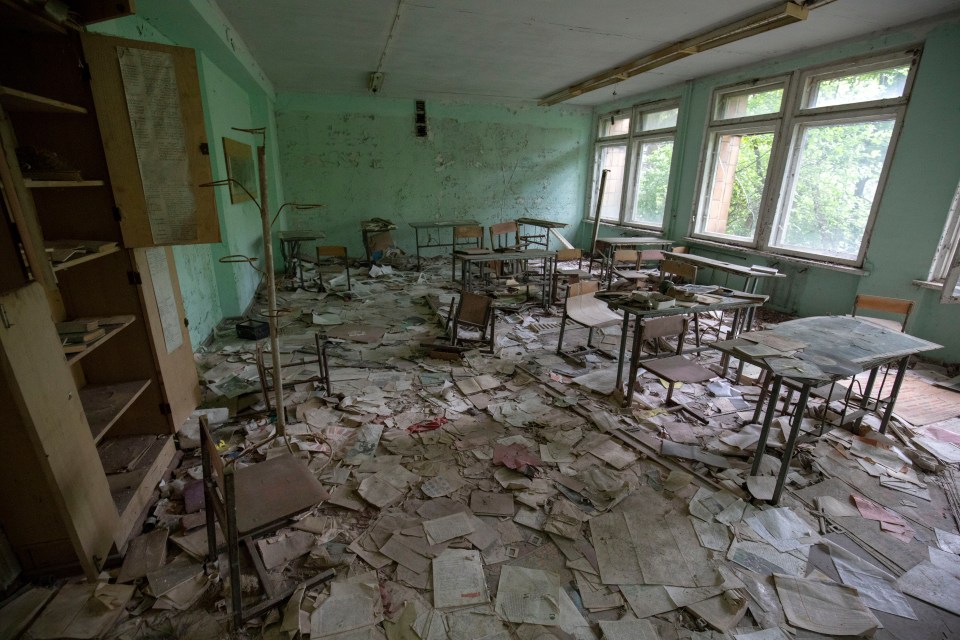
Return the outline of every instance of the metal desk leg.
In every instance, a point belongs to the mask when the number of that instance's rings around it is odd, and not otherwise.
[[[617,368],[616,389],[620,389],[622,384],[622,370],[626,347],[626,343],[629,326],[629,320],[630,314],[624,310],[624,318],[622,326],[622,331],[619,349],[619,355],[617,363]]]
[[[790,433],[784,451],[780,469],[772,500],[772,504],[778,504],[786,478],[789,472],[790,463],[792,459],[811,388],[812,384],[804,384],[801,389],[796,410],[791,426]],[[772,401],[772,405],[777,404]]]
[[[769,402],[757,445],[754,460],[751,468],[750,475],[756,475],[759,470],[762,458],[765,448],[777,402],[782,384],[782,376],[777,375],[774,378],[772,387],[769,398]]]
[[[898,369],[891,394],[887,402],[887,406],[881,420],[880,433],[884,434],[891,418],[896,400],[903,381],[908,364],[910,355],[902,357],[898,364]]]
[[[420,252],[419,233],[419,229],[415,227],[415,236],[417,259],[417,271],[420,271],[421,266],[420,259]]]
[[[632,399],[639,366],[639,356],[642,346],[640,341],[639,318],[635,322],[634,330],[633,347],[631,353],[628,379],[627,380],[627,391],[624,397],[624,407],[630,407],[632,403]]]

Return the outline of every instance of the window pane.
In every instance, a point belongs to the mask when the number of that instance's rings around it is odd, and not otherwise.
[[[721,120],[779,113],[783,96],[783,88],[761,90],[751,93],[737,93],[722,96],[717,107],[717,113],[716,118]]]
[[[658,225],[662,225],[665,211],[667,189],[669,180],[673,147],[673,139],[642,143],[638,146],[636,164],[637,170],[635,184],[635,202],[630,221]]]
[[[813,81],[809,93],[807,108],[813,108],[902,97],[911,64],[904,64],[896,67]]]
[[[666,110],[649,112],[642,115],[640,126],[640,131],[646,131],[677,127],[678,107]]]
[[[620,135],[624,135],[629,132],[630,122],[630,115],[610,115],[601,117],[599,124],[599,137],[606,137]]]
[[[708,191],[704,195],[706,202],[699,220],[699,232],[707,234],[715,234],[751,240],[755,234],[774,138],[774,133],[718,134],[714,140],[708,187]]]
[[[894,125],[894,118],[875,121],[811,126],[801,128],[794,178],[786,209],[778,226],[779,246],[830,256],[853,259],[857,257],[875,196]]]
[[[595,179],[594,192],[599,188],[601,173],[604,168],[610,170],[606,180],[600,217],[605,220],[611,220],[619,222],[619,216],[622,192],[624,168],[626,156],[626,145],[614,145],[599,148],[598,168]],[[593,217],[595,210],[596,203],[594,199],[593,208],[589,215]]]

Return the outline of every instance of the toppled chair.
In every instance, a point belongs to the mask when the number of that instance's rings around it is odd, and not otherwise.
[[[495,327],[494,298],[464,291],[460,295],[458,302],[452,299],[446,325],[449,333],[451,346],[456,346],[465,342],[476,342],[485,346],[489,351],[493,353],[495,342]],[[481,332],[478,339],[461,336],[459,330],[463,327]]]

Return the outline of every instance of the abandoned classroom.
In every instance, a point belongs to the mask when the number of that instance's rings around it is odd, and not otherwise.
[[[331,0],[0,0],[0,639],[537,640],[795,640],[862,637],[892,640],[960,639],[960,0],[503,1]]]

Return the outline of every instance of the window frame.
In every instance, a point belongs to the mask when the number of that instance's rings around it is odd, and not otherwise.
[[[590,191],[587,195],[587,209],[584,222],[594,223],[595,218],[600,172],[600,151],[603,147],[619,144],[626,144],[623,184],[621,186],[620,205],[617,219],[600,218],[601,223],[646,230],[662,234],[666,228],[676,182],[676,147],[678,128],[683,114],[681,101],[679,97],[637,104],[630,107],[606,112],[598,115],[594,130],[596,134],[592,163]],[[647,222],[637,222],[632,220],[635,204],[637,171],[640,164],[636,162],[638,151],[644,142],[671,140],[674,145],[667,182],[663,215],[659,225]],[[677,122],[674,126],[639,131],[644,114],[674,109],[678,109]],[[627,133],[610,136],[599,136],[604,119],[623,115],[629,112],[630,122]]]
[[[862,267],[902,127],[921,52],[919,47],[797,70],[787,74],[718,87],[712,92],[701,155],[697,191],[689,232],[691,238],[779,255],[858,268]],[[857,255],[852,258],[783,246],[779,225],[789,209],[799,167],[802,133],[805,128],[828,125],[883,120],[892,117],[894,124],[878,178],[877,186]],[[699,231],[709,204],[707,188],[713,181],[713,144],[719,132],[733,130],[740,124],[745,132],[763,124],[775,127],[773,146],[763,190],[756,231],[752,240],[746,241],[739,237]],[[901,97],[812,108],[805,107],[816,81],[852,75],[895,66],[908,63],[909,69]],[[784,88],[780,112],[725,120],[718,118],[720,102],[726,96],[758,92],[765,87],[773,87],[781,83]]]
[[[960,185],[957,190],[951,203],[946,223],[932,263],[928,281],[942,285],[941,303],[960,304],[960,295],[957,291],[958,281],[960,281]]]

